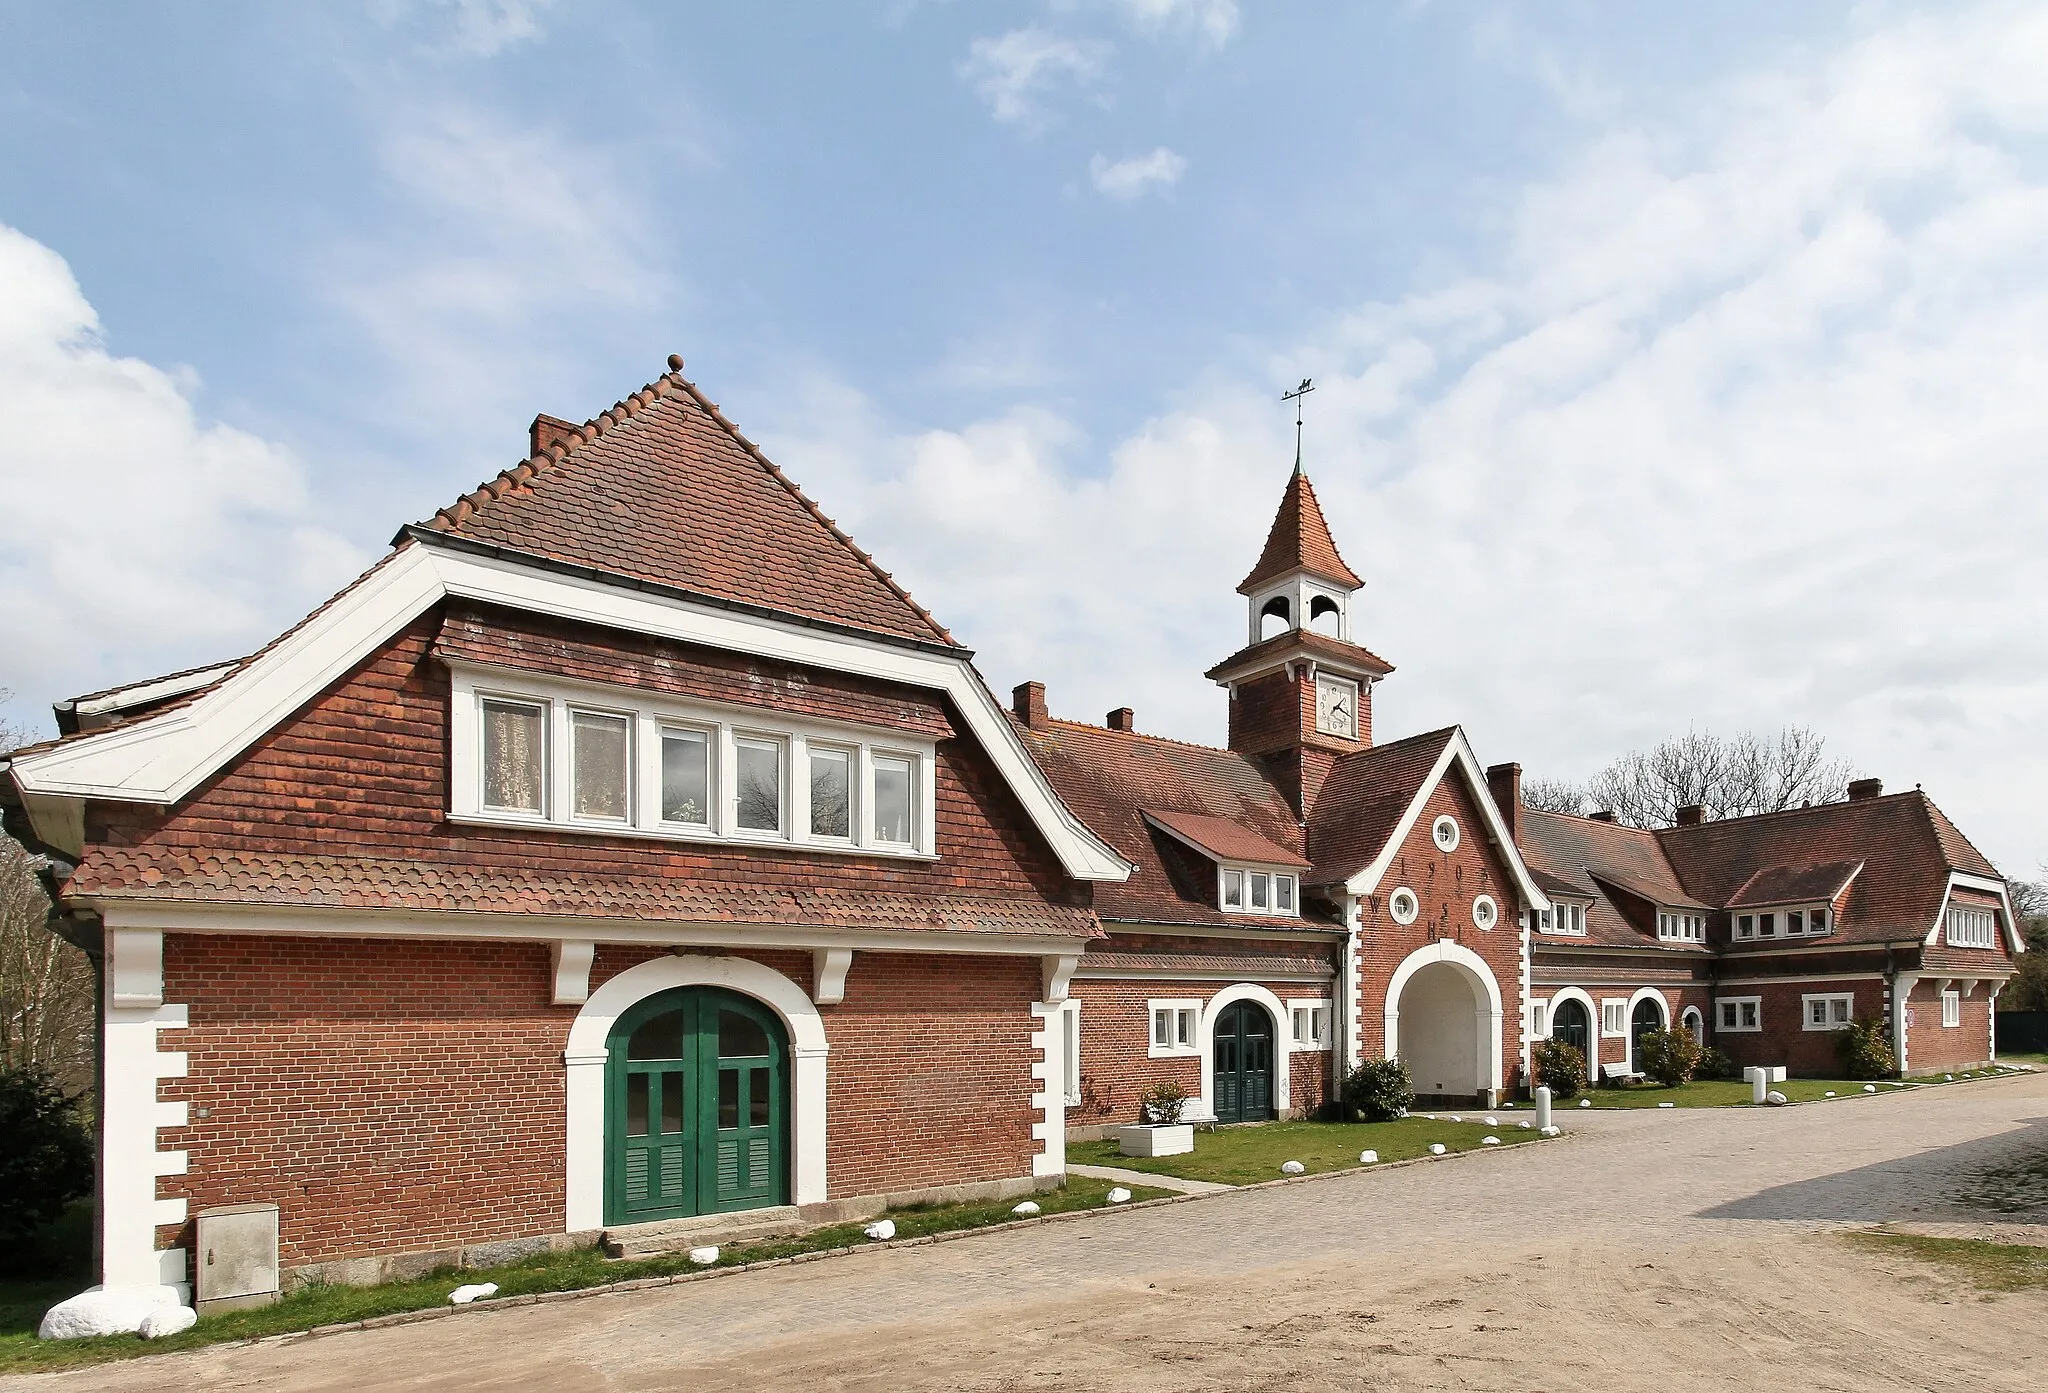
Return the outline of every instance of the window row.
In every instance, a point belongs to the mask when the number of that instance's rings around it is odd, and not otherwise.
[[[1583,936],[1586,932],[1586,904],[1558,900],[1551,909],[1535,911],[1537,932]]]
[[[1226,866],[1220,869],[1220,906],[1225,912],[1276,915],[1293,915],[1297,913],[1298,879],[1293,875]]]
[[[1753,1033],[1761,1030],[1761,997],[1741,997],[1737,998],[1720,998],[1716,1000],[1717,1031],[1728,1033]]]
[[[929,854],[932,848],[932,756],[929,749],[892,749],[854,732],[790,722],[777,729],[758,726],[759,712],[731,713],[680,705],[613,705],[611,692],[587,693],[556,684],[534,691],[477,690],[457,676],[454,791],[455,816],[661,836],[783,842],[813,847],[905,855]]]
[[[1660,911],[1658,918],[1658,932],[1660,939],[1703,943],[1705,939],[1706,916],[1682,911],[1672,912]]]
[[[1854,1014],[1854,999],[1851,993],[1803,994],[1802,1001],[1803,1029],[1807,1031],[1830,1031],[1844,1028],[1851,1024]]]
[[[1946,913],[1946,939],[1948,946],[1992,949],[1996,946],[1996,914],[1990,910],[1951,905]]]
[[[1164,1057],[1199,1054],[1202,1004],[1199,1000],[1152,1000],[1147,1003],[1150,1025],[1148,1057]],[[1329,1000],[1288,1002],[1288,1027],[1293,1049],[1328,1049],[1332,1041],[1332,1004]]]
[[[1736,914],[1733,921],[1733,937],[1737,940],[1777,937],[1781,933],[1788,937],[1824,935],[1831,931],[1834,915],[1826,905],[1796,909]]]

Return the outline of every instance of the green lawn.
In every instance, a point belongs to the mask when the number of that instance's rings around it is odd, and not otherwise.
[[[1161,1158],[1123,1157],[1114,1139],[1069,1144],[1067,1155],[1072,1163],[1121,1167],[1150,1173],[1234,1185],[1281,1179],[1284,1161],[1299,1160],[1308,1174],[1360,1168],[1359,1153],[1376,1149],[1382,1163],[1427,1155],[1430,1143],[1442,1143],[1451,1153],[1479,1148],[1485,1136],[1495,1135],[1504,1146],[1538,1139],[1535,1130],[1518,1128],[1517,1121],[1534,1121],[1532,1109],[1495,1112],[1499,1126],[1485,1127],[1482,1113],[1459,1113],[1466,1120],[1455,1125],[1448,1121],[1449,1113],[1439,1113],[1437,1122],[1417,1117],[1382,1123],[1271,1122],[1197,1131],[1193,1153]]]
[[[48,1306],[83,1289],[87,1282],[0,1283],[0,1374],[52,1370],[227,1341],[295,1331],[445,1305],[448,1294],[462,1284],[492,1282],[500,1287],[499,1298],[584,1288],[697,1269],[681,1254],[637,1261],[610,1261],[593,1249],[543,1256],[488,1269],[445,1270],[413,1281],[366,1287],[326,1286],[303,1288],[270,1307],[205,1317],[189,1332],[150,1343],[131,1335],[44,1342],[33,1334]],[[901,1239],[1008,1222],[1017,1199],[979,1203],[910,1206],[889,1211]],[[868,1243],[861,1222],[827,1227],[787,1238],[723,1246],[718,1267]],[[1032,1196],[1047,1214],[1105,1207],[1113,1183],[1074,1177],[1061,1189]],[[1134,1199],[1160,1198],[1172,1192],[1130,1186]]]
[[[1554,1103],[1558,1112],[1580,1111],[1580,1099],[1590,1099],[1593,1109],[1654,1107],[1667,1102],[1679,1107],[1751,1106],[1751,1085],[1744,1081],[1696,1080],[1672,1089],[1651,1082],[1627,1088],[1591,1087],[1575,1098]],[[1789,1103],[1824,1101],[1831,1092],[1838,1097],[1863,1096],[1866,1081],[1792,1078],[1770,1087],[1785,1094]],[[1994,1067],[1958,1072],[1951,1076],[1935,1075],[1918,1076],[1902,1081],[1875,1081],[1880,1094],[1916,1087],[2007,1075],[2014,1071]]]
[[[1939,1238],[1887,1233],[1868,1232],[1842,1235],[1845,1241],[1880,1254],[1903,1254],[1924,1262],[1953,1269],[1982,1289],[1996,1292],[2048,1287],[2048,1248],[2031,1245],[2008,1245],[1979,1240]]]

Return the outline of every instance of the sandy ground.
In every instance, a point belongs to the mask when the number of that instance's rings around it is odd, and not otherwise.
[[[2048,1152],[2047,1075],[1774,1111],[1614,1112],[1567,1119],[1580,1130],[1561,1142],[1200,1200],[1027,1230],[644,1292],[476,1314],[410,1326],[141,1360],[67,1375],[0,1381],[0,1388],[365,1390],[818,1388],[823,1389],[1659,1389],[2039,1389],[2048,1386],[2048,1292],[1985,1295],[1930,1267],[1853,1248],[1840,1233],[1877,1224],[2037,1239],[2048,1213],[1967,1210],[1952,1199],[1969,1175],[2022,1154]]]

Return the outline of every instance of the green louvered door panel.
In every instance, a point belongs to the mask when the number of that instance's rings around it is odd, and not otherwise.
[[[780,1021],[756,1002],[719,989],[691,988],[664,993],[639,1003],[620,1017],[610,1037],[607,1070],[607,1223],[630,1223],[786,1203],[787,1051]]]

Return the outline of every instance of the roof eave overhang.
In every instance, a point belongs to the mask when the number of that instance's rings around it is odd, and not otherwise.
[[[1156,817],[1150,812],[1140,808],[1139,813],[1145,823],[1218,865],[1226,864],[1287,873],[1296,873],[1310,868],[1311,863],[1304,859],[1291,858],[1279,860],[1230,856],[1206,846]],[[1285,850],[1276,846],[1275,850]]]
[[[1281,645],[1271,652],[1242,662],[1236,655],[1208,670],[1203,676],[1218,685],[1228,686],[1306,661],[1320,671],[1326,670],[1370,683],[1380,680],[1395,670],[1391,664],[1328,654],[1302,645]]]

